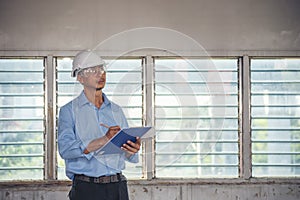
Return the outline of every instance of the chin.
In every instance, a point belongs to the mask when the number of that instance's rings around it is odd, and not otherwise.
[[[99,88],[104,88],[105,84],[100,84],[96,86]]]
[[[104,85],[97,85],[96,88],[97,92],[99,90],[102,90],[104,87]]]

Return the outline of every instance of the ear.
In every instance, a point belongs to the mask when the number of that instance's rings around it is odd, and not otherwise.
[[[82,76],[81,75],[77,75],[77,81],[79,81],[82,85],[84,81]]]

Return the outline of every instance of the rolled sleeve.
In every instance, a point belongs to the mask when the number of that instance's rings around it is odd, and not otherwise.
[[[91,152],[87,154],[83,153],[83,155],[83,156],[89,160],[93,158],[91,157],[93,157],[95,152]],[[81,151],[84,152],[84,150],[87,148],[82,144],[80,147]]]
[[[133,163],[138,163],[139,161],[138,153],[135,154],[131,156],[126,158],[127,161]]]

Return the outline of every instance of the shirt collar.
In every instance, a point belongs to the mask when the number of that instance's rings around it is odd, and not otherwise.
[[[82,91],[78,98],[79,101],[79,105],[80,107],[86,104],[90,104],[91,103],[87,98],[84,92],[85,91]],[[102,107],[109,105],[111,102],[110,101],[104,93],[102,93],[102,94],[104,101],[102,106],[100,107],[104,106]]]

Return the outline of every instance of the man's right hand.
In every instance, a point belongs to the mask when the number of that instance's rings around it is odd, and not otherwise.
[[[112,127],[108,127],[108,131],[106,132],[105,136],[96,139],[90,142],[87,147],[84,151],[84,154],[87,154],[96,150],[100,148],[108,142],[108,140],[112,138],[117,132],[121,130],[120,126],[110,126]]]
[[[111,126],[110,128],[109,126],[108,132],[107,130],[106,136],[109,140],[110,139],[117,133],[121,130],[120,126]]]

